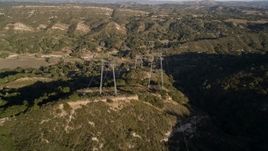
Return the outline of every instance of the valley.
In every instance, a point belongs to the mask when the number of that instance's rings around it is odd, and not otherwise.
[[[231,150],[238,151],[267,151],[266,136],[268,135],[267,118],[268,78],[268,2],[220,2],[200,1],[194,2],[141,4],[141,3],[47,3],[0,2],[0,150],[12,151],[23,150],[62,150],[66,151],[95,150],[127,150],[212,151],[216,150],[221,151]]]

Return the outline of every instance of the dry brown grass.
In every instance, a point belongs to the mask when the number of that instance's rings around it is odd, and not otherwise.
[[[42,66],[46,66],[52,64],[47,62],[46,61],[44,58],[37,58],[33,56],[23,55],[21,55],[21,56],[13,58],[0,59],[0,69],[14,69],[18,67],[25,68],[38,68]],[[56,64],[56,61],[52,61],[52,63]]]
[[[39,81],[46,82],[52,81],[52,79],[41,77],[22,77],[24,78],[20,78],[14,81],[12,81],[1,86],[2,87],[15,88],[19,88],[27,86],[35,83]]]
[[[249,23],[258,24],[263,24],[268,23],[268,20],[255,20],[257,21],[242,19],[228,19],[224,21],[226,22],[230,22],[236,24],[251,24]]]

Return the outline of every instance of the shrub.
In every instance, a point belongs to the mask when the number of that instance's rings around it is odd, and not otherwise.
[[[141,93],[140,95],[139,93],[139,98],[143,101],[148,102],[153,105],[157,107],[162,108],[164,105],[163,101],[158,97],[148,93]]]
[[[9,55],[9,53],[2,52],[1,54],[0,52],[0,58],[7,58]]]
[[[71,91],[69,87],[59,87],[60,92],[65,93],[70,93],[70,91]]]

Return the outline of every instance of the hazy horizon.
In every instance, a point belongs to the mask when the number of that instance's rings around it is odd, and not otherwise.
[[[242,1],[240,2],[244,1],[251,2],[257,1],[255,2],[260,1],[268,1],[268,0],[0,0],[0,2],[71,2],[69,3],[75,2],[73,3],[78,2],[101,2],[99,3],[104,2],[110,3],[119,2],[140,2],[144,3],[149,2],[185,2],[190,1],[188,2],[193,1],[218,1],[222,2],[233,1]]]

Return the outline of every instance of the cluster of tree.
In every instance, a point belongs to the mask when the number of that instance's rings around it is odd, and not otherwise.
[[[126,48],[126,46],[134,50],[143,51],[147,49],[178,48],[184,43],[206,40],[219,40],[224,37],[234,37],[238,35],[244,35],[252,33],[267,35],[267,31],[266,24],[256,23],[245,23],[249,20],[257,20],[251,17],[255,15],[248,15],[243,13],[243,9],[235,7],[205,7],[201,9],[183,9],[183,7],[174,8],[173,6],[168,5],[160,7],[159,12],[149,7],[147,8],[144,6],[140,8],[150,13],[146,15],[137,15],[131,14],[131,11],[126,14],[118,13],[121,11],[112,14],[111,18],[101,15],[94,18],[94,13],[101,13],[96,10],[86,10],[82,8],[78,11],[71,11],[69,16],[64,15],[61,9],[56,12],[57,17],[49,16],[49,24],[45,29],[38,32],[26,32],[20,33],[9,31],[3,35],[0,44],[2,50],[13,51],[20,53],[31,52],[40,52],[47,53],[60,50],[67,47],[72,49],[74,54],[78,54],[85,51],[107,50],[114,49],[121,50]],[[256,41],[262,44],[261,48],[257,45],[246,43],[237,48],[243,50],[246,44],[249,48],[254,50],[266,50],[266,35],[259,39],[252,37],[252,41]],[[35,27],[44,22],[46,16],[53,15],[49,12],[47,13],[39,13],[44,10],[38,10],[38,12],[34,17],[36,20]],[[82,21],[92,30],[84,33],[76,33],[77,24]],[[20,21],[26,25],[31,24],[26,16],[28,9],[23,10],[14,10],[22,13]],[[69,27],[65,30],[50,30],[55,23],[63,23]],[[228,21],[225,20],[237,18],[245,22],[243,23]],[[221,47],[214,45],[213,52],[221,52]],[[79,16],[84,16],[84,20],[78,20]],[[3,27],[8,21],[6,18],[3,22]],[[223,48],[231,47],[224,43]],[[258,16],[261,21],[264,17]],[[41,19],[36,18],[41,15]],[[163,13],[168,15],[163,15]]]

